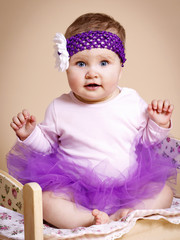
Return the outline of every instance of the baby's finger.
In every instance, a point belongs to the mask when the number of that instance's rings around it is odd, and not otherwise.
[[[174,105],[172,104],[170,104],[167,111],[170,113],[172,113],[174,109]]]
[[[158,100],[157,103],[157,112],[160,113],[162,112],[163,108],[163,101],[162,100]]]
[[[148,104],[148,111],[152,111],[152,104]]]
[[[152,107],[153,110],[157,110],[157,100],[153,100],[151,103]]]
[[[15,123],[11,122],[10,124],[11,128],[15,131],[19,130],[19,128]]]
[[[33,115],[32,114],[29,118],[31,123],[36,123],[36,117]]]
[[[22,125],[17,116],[14,116],[12,119],[12,123],[14,123],[18,128],[22,126]]]
[[[26,120],[22,112],[21,112],[17,114],[17,118],[18,118],[21,124],[23,124],[27,121]]]
[[[29,119],[30,115],[28,111],[29,110],[23,109],[22,114],[23,114],[25,119]]]
[[[17,125],[18,128],[22,127],[22,124],[17,116],[15,116],[12,118],[12,122]]]
[[[163,107],[163,111],[166,112],[167,112],[170,105],[170,104],[169,100],[164,100]]]

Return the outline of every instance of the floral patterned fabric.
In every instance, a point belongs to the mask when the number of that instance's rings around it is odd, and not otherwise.
[[[180,140],[175,139],[173,138],[167,137],[167,138],[163,140],[159,145],[158,143],[157,149],[158,153],[167,156],[165,157],[170,157],[175,159],[173,160],[179,163],[179,167],[177,168],[180,168]]]
[[[80,239],[81,236],[84,239],[95,239],[97,235],[98,239],[105,239],[105,235],[107,240],[111,240],[119,238],[131,230],[136,223],[137,219],[145,219],[158,220],[162,218],[173,224],[180,224],[180,199],[174,198],[172,206],[168,209],[150,210],[136,210],[132,212],[125,218],[123,218],[118,221],[107,224],[99,225],[94,225],[86,228],[82,227],[77,228],[73,229],[59,229],[53,228],[45,224],[44,225],[44,231],[45,239],[50,239],[53,235],[53,239]],[[24,227],[23,223],[24,223],[23,215],[2,207],[0,207],[0,235],[2,235],[12,239],[24,240]]]
[[[22,213],[23,213],[23,199],[22,192],[23,184],[22,187],[21,187],[15,183],[11,183],[8,178],[0,175],[0,206],[2,206],[17,212]]]

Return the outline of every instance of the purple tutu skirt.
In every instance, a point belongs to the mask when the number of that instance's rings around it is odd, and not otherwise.
[[[154,146],[145,147],[139,143],[136,147],[136,158],[137,168],[130,167],[126,177],[119,172],[119,177],[116,171],[116,177],[106,177],[98,174],[95,167],[93,168],[89,166],[81,166],[75,163],[79,161],[70,161],[63,156],[59,156],[59,152],[55,152],[51,154],[45,155],[39,154],[32,151],[21,144],[16,144],[8,154],[7,157],[7,162],[9,173],[17,179],[23,184],[30,182],[37,182],[41,187],[43,191],[51,191],[58,195],[62,193],[72,197],[73,195],[73,200],[78,206],[82,206],[90,210],[98,209],[107,213],[108,214],[112,214],[122,208],[132,208],[144,199],[152,198],[161,191],[167,181],[175,181],[176,177],[176,163],[170,157],[159,155],[157,153]],[[98,167],[103,167],[108,169],[109,166],[104,163],[100,163]]]

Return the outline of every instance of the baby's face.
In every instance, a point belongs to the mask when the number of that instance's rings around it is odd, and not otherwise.
[[[79,100],[86,103],[95,103],[105,101],[116,96],[119,92],[118,87],[117,89],[118,82],[120,78],[122,69],[120,60],[117,54],[109,50],[105,49],[101,49],[97,48],[98,49],[85,50],[77,53],[70,58],[69,67],[67,71],[67,75],[69,84],[71,89]]]

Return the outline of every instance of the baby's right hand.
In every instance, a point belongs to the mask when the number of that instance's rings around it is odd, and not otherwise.
[[[36,126],[36,118],[33,116],[32,115],[30,116],[29,112],[27,110],[23,110],[23,111],[17,114],[17,116],[14,116],[10,125],[17,135],[22,142],[24,140],[32,133]]]

